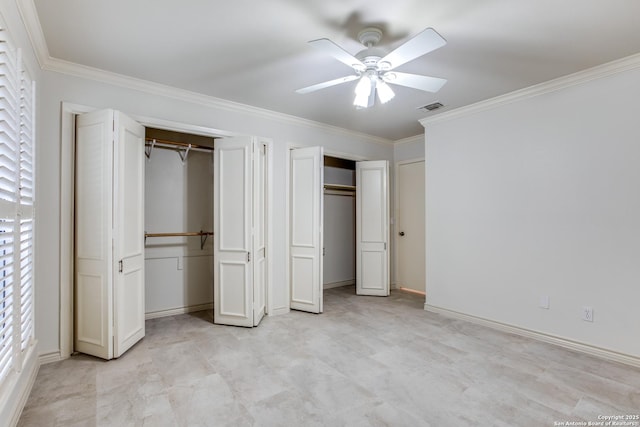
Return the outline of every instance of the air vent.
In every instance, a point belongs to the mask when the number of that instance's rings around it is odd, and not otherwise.
[[[427,111],[432,111],[440,108],[443,107],[443,104],[439,102],[434,102],[436,103],[429,104],[419,108],[419,109],[423,109]]]

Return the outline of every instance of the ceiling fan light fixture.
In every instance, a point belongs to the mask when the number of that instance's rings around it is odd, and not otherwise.
[[[360,108],[368,108],[368,100],[370,95],[371,89],[370,80],[366,77],[362,77],[358,83],[356,87],[355,94],[356,94],[353,105]]]
[[[376,80],[376,89],[378,97],[381,103],[384,104],[386,103],[395,97],[395,94],[391,88],[381,79]]]

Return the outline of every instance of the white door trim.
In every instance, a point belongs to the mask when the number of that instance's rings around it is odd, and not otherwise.
[[[74,219],[74,188],[75,154],[74,150],[75,136],[75,116],[81,114],[97,110],[99,108],[62,101],[61,112],[61,135],[60,180],[60,226],[59,279],[60,287],[59,350],[58,359],[65,359],[71,356],[73,346],[73,274],[74,270],[73,259],[74,250],[73,241]],[[213,137],[232,136],[236,134],[227,131],[196,125],[130,114],[123,112],[144,126]],[[271,252],[273,247],[272,240],[273,232],[271,215],[269,217],[267,231],[267,242],[268,252],[267,267],[268,271],[267,280],[267,314],[273,313],[272,304],[272,279],[273,269]],[[267,177],[268,181],[267,186],[268,200],[273,200],[273,141],[268,141],[267,146],[268,172]]]

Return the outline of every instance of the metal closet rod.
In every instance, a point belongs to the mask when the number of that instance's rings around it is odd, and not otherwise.
[[[356,191],[356,187],[352,185],[348,185],[330,184],[324,184],[324,189],[330,190],[347,191],[355,192]]]
[[[196,144],[192,144],[174,141],[165,140],[161,139],[153,138],[145,138],[145,142],[146,142],[150,143],[154,141],[157,143],[172,145],[182,147],[190,147],[193,149],[200,149],[212,151],[215,149],[212,147],[204,146]]]
[[[203,250],[208,237],[208,236],[212,236],[215,234],[212,232],[199,231],[201,232],[187,232],[165,233],[145,233],[144,235],[145,245],[147,237],[163,237],[184,236],[200,236],[201,244],[201,250]]]
[[[214,235],[214,233],[212,232],[207,232],[201,231],[199,232],[191,232],[169,233],[145,233],[145,238],[150,237],[162,237],[183,236],[195,236]]]

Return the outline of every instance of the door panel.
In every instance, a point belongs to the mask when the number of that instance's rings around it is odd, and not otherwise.
[[[425,293],[425,280],[426,274],[424,261],[425,257],[425,161],[398,164],[397,175],[398,201],[397,228],[398,233],[396,237],[397,245],[397,282],[399,286]]]
[[[388,161],[368,161],[356,163],[356,282],[356,294],[361,295],[368,295],[385,296],[389,295],[389,281],[388,215],[389,209],[388,186]]]
[[[258,325],[264,316],[266,311],[266,225],[267,205],[266,194],[267,170],[266,143],[262,141],[254,142],[253,151],[253,252],[254,256],[253,265],[253,318],[254,326]]]
[[[114,357],[118,357],[145,336],[144,275],[144,144],[145,131],[143,126],[119,112],[114,112],[114,120],[116,132],[115,138],[114,193],[115,236],[114,247],[114,302],[115,314]]]
[[[323,199],[322,195],[323,181],[323,150],[321,146],[291,150],[290,179],[290,272],[291,294],[290,308],[319,314],[323,310],[322,271],[322,263]]]
[[[252,141],[250,137],[232,137],[216,141],[214,162],[214,323],[249,327],[253,326],[253,284],[250,260],[252,243],[251,238],[252,213],[251,206],[252,187],[251,176],[251,159]]]
[[[76,305],[75,328],[75,350],[84,353],[110,360],[113,356],[113,328],[112,267],[113,263],[112,242],[112,212],[113,114],[113,110],[102,110],[78,116],[76,124],[75,211],[76,222],[75,237],[75,285]]]

